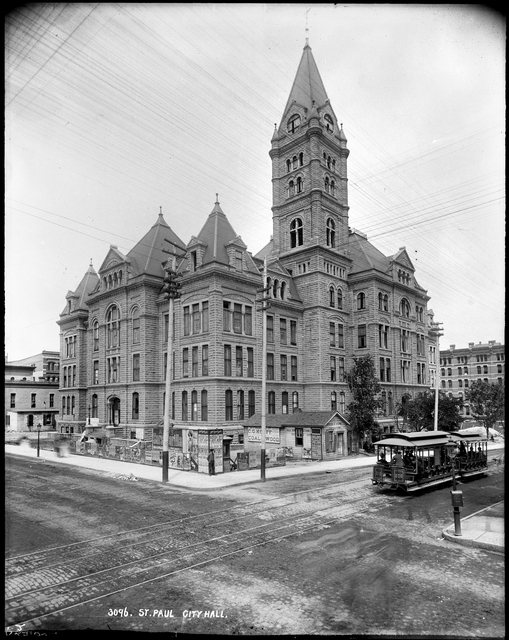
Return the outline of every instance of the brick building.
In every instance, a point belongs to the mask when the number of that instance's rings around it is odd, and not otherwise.
[[[468,347],[458,348],[454,345],[450,345],[449,349],[440,351],[440,380],[441,388],[453,398],[464,398],[463,416],[470,416],[470,406],[466,399],[469,386],[475,381],[479,380],[503,385],[505,381],[505,345],[492,340],[487,343],[469,343]]]
[[[179,255],[176,268],[183,274],[181,296],[175,303],[172,325],[174,330],[172,397],[171,465],[194,469],[210,445],[215,448],[220,471],[239,452],[258,449],[261,402],[262,320],[258,302],[265,259],[267,264],[271,300],[267,320],[267,412],[273,423],[273,459],[290,452],[295,457],[339,457],[351,451],[350,429],[345,414],[350,398],[344,375],[356,358],[371,353],[380,372],[384,408],[380,420],[388,429],[394,426],[397,405],[404,393],[414,393],[434,385],[436,343],[431,335],[427,293],[417,282],[413,265],[404,247],[387,257],[369,242],[367,236],[349,226],[346,137],[328,98],[310,48],[306,44],[280,125],[273,132],[270,152],[273,180],[273,237],[254,257],[221,208],[218,198],[199,232],[186,243],[175,235],[160,213],[154,225],[126,256],[112,245],[97,273],[91,265],[76,291],[67,293],[67,304],[58,322],[61,330],[60,431],[95,431],[98,438],[122,438],[124,443],[142,441],[158,463],[161,440],[164,400],[169,303],[160,292],[170,249]]]
[[[42,430],[46,431],[54,429],[56,425],[56,420],[59,410],[58,400],[59,396],[59,365],[60,353],[51,351],[43,351],[42,353],[17,361],[5,362],[4,369],[5,430],[10,431],[35,431],[40,423]]]

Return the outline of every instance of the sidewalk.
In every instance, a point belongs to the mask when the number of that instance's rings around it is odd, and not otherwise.
[[[457,543],[495,551],[504,552],[504,501],[461,519],[462,537],[454,536],[454,525],[447,527],[442,533],[444,538]],[[54,451],[40,450],[40,461],[48,461],[58,464],[70,465],[103,472],[112,476],[128,476],[160,483],[162,479],[162,468],[158,467],[103,458],[75,455],[59,458]],[[260,483],[260,469],[233,472],[210,476],[206,474],[169,469],[168,486],[191,490],[212,491],[241,485]],[[359,454],[358,456],[331,461],[289,463],[285,466],[266,469],[266,481],[284,477],[299,476],[311,473],[329,473],[357,467],[370,467],[376,462],[376,457]],[[6,453],[37,459],[37,449],[15,445],[4,445]],[[493,444],[488,450],[500,449],[503,453],[503,446]]]
[[[461,537],[454,534],[455,528],[453,524],[442,532],[444,538],[457,543],[467,546],[471,546],[504,553],[505,549],[504,522],[504,500],[461,519]]]

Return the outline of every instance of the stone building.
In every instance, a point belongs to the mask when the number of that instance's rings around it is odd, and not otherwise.
[[[449,349],[440,351],[440,379],[441,389],[452,397],[464,399],[463,414],[466,417],[470,416],[470,407],[467,399],[468,389],[473,382],[479,380],[503,385],[505,381],[505,345],[492,340],[487,343],[469,343],[468,347],[458,348],[454,345],[450,345]]]
[[[346,136],[327,96],[310,48],[307,43],[282,118],[272,135],[273,235],[267,245],[254,256],[239,235],[217,200],[199,232],[186,243],[176,236],[160,213],[154,225],[126,256],[112,245],[97,273],[91,265],[76,291],[67,293],[67,304],[58,321],[61,331],[60,430],[87,432],[130,448],[141,442],[146,460],[160,461],[165,382],[169,303],[161,293],[165,266],[175,253],[182,286],[171,320],[173,329],[170,465],[188,469],[203,468],[208,447],[215,448],[218,470],[226,470],[239,452],[259,450],[262,371],[262,316],[259,303],[266,261],[271,299],[267,317],[267,414],[273,424],[272,456],[275,462],[290,453],[295,457],[339,457],[350,453],[352,442],[345,410],[350,400],[345,375],[356,357],[371,354],[379,371],[384,407],[379,419],[389,429],[394,426],[397,406],[404,393],[415,393],[433,385],[435,340],[431,335],[427,293],[417,282],[413,265],[404,246],[390,256],[383,255],[364,235],[349,225]]]

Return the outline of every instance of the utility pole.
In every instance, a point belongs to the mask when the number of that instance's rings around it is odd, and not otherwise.
[[[171,401],[171,384],[173,372],[173,359],[172,355],[173,347],[173,326],[174,300],[180,296],[181,283],[176,280],[182,274],[176,273],[176,258],[174,254],[171,260],[168,260],[165,266],[165,275],[163,283],[163,293],[169,301],[168,330],[167,343],[167,360],[166,369],[165,392],[163,437],[162,482],[167,484],[168,480],[169,456],[169,437],[170,423]]]
[[[439,338],[444,334],[440,332],[443,331],[442,323],[431,322],[431,332],[436,338],[436,355],[435,359],[436,363],[435,388],[435,399],[434,422],[434,431],[438,431],[438,414],[439,392],[439,381],[440,361]]]
[[[261,482],[265,482],[265,461],[266,439],[266,391],[267,347],[267,311],[269,304],[269,293],[267,283],[267,259],[265,255],[264,261],[263,282],[263,288],[261,291],[263,295],[262,300],[262,388],[261,413]]]

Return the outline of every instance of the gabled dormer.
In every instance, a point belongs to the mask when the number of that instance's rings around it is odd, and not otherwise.
[[[415,269],[409,257],[405,247],[401,247],[397,253],[390,258],[393,280],[398,283],[409,287],[414,285],[414,277]]]
[[[110,245],[110,248],[99,270],[99,283],[94,293],[103,293],[126,285],[128,278],[128,272],[130,264],[130,260],[123,253],[119,251],[117,245]]]

